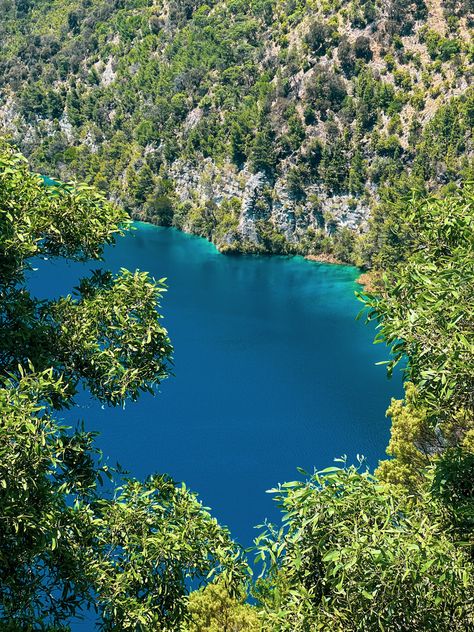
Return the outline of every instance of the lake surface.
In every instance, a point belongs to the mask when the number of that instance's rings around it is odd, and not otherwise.
[[[105,265],[114,271],[121,267],[147,269],[157,278],[167,277],[169,288],[160,307],[175,348],[174,376],[163,382],[156,397],[146,396],[123,409],[103,408],[83,398],[70,419],[84,419],[88,428],[100,430],[99,444],[112,463],[118,462],[138,478],[154,472],[166,472],[198,492],[220,522],[229,526],[234,536],[245,545],[250,545],[256,533],[253,527],[267,518],[275,521],[279,517],[266,490],[280,482],[297,478],[296,466],[309,470],[330,466],[334,458],[345,454],[354,462],[357,454],[365,455],[371,468],[382,458],[389,436],[389,421],[384,416],[391,397],[401,395],[401,378],[387,379],[384,368],[374,364],[387,358],[384,347],[372,344],[374,329],[355,319],[361,304],[354,298],[356,268],[311,263],[302,258],[222,256],[208,241],[169,229],[137,224],[137,230],[106,250]],[[53,296],[70,291],[79,277],[97,265],[42,261],[38,271],[31,273],[31,289],[39,296]]]

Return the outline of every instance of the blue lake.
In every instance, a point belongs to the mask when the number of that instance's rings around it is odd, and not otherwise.
[[[266,519],[275,520],[279,517],[266,490],[280,482],[297,478],[297,465],[309,471],[331,465],[334,458],[346,454],[354,462],[357,454],[364,454],[372,468],[383,455],[389,436],[389,421],[384,416],[391,397],[401,395],[401,376],[388,381],[384,368],[374,364],[387,358],[386,348],[372,345],[374,329],[355,319],[361,305],[354,296],[358,272],[355,268],[311,263],[302,258],[222,256],[205,240],[168,229],[136,224],[137,229],[106,250],[104,265],[114,270],[123,267],[150,271],[156,278],[167,277],[169,289],[160,308],[175,348],[174,376],[163,382],[156,397],[146,396],[123,409],[103,408],[83,397],[68,419],[83,419],[89,429],[100,430],[99,444],[112,464],[117,461],[138,478],[154,472],[166,472],[196,491],[220,522],[229,526],[235,538],[249,546],[256,532],[253,527]],[[38,271],[31,273],[30,287],[37,296],[53,296],[70,291],[78,278],[97,266],[41,261]]]

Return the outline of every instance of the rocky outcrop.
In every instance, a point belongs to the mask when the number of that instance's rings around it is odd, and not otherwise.
[[[238,228],[239,234],[244,240],[256,243],[258,239],[256,228],[256,222],[259,220],[267,220],[273,217],[271,203],[265,193],[265,187],[268,187],[268,183],[264,174],[260,172],[249,176],[246,185],[242,199],[242,208]]]
[[[218,165],[210,159],[205,159],[197,165],[191,162],[175,161],[168,171],[173,181],[178,203],[191,203],[194,208],[201,208],[210,203],[220,206],[224,201],[240,200],[240,211],[237,229],[237,237],[244,242],[258,244],[259,238],[257,227],[259,222],[267,222],[290,243],[299,243],[310,227],[316,230],[324,229],[328,235],[343,227],[360,232],[365,230],[370,210],[364,199],[356,199],[347,195],[329,195],[322,187],[310,186],[297,197],[290,191],[285,177],[279,177],[273,182],[262,172],[252,174],[246,166],[239,171],[233,164],[227,162],[222,165]]]

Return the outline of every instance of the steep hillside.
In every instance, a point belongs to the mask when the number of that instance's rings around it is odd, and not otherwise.
[[[195,0],[0,0],[0,132],[7,133],[40,171],[64,179],[76,177],[95,184],[139,218],[180,227],[212,239],[222,250],[314,253],[326,252],[344,260],[370,260],[370,247],[361,254],[358,236],[366,230],[368,217],[386,191],[409,187],[436,188],[473,176],[474,88],[470,88],[474,61],[472,0],[319,0],[223,0],[205,4]]]

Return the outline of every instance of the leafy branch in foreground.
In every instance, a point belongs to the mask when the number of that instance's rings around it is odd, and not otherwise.
[[[24,158],[7,146],[0,150],[0,374],[16,372],[18,364],[32,363],[36,370],[54,369],[56,375],[62,375],[68,388],[62,401],[56,400],[55,406],[69,405],[78,385],[82,383],[97,397],[106,403],[119,404],[129,397],[135,400],[140,391],[151,389],[169,374],[172,348],[156,308],[165,289],[164,278],[157,282],[144,272],[122,270],[116,276],[104,271],[96,271],[88,278],[82,279],[73,294],[54,300],[42,300],[32,296],[25,284],[25,272],[32,269],[32,257],[64,257],[77,261],[100,258],[105,244],[114,242],[116,236],[122,234],[129,223],[128,216],[90,188],[79,185],[62,185],[46,186],[40,177],[30,172]]]
[[[400,204],[399,211],[409,229],[411,248],[406,260],[391,270],[387,270],[384,286],[388,289],[379,296],[365,297],[369,320],[375,320],[378,324],[377,342],[389,343],[393,357],[389,364],[390,371],[405,357],[409,359],[406,370],[407,379],[415,383],[423,399],[437,419],[474,406],[474,369],[472,363],[474,348],[474,186],[468,185],[445,198],[426,198],[407,207]]]
[[[384,286],[380,296],[363,295],[369,321],[376,321],[378,330],[376,342],[390,345],[392,357],[388,364],[389,373],[405,359],[406,398],[403,407],[393,401],[389,410],[392,420],[392,437],[388,451],[398,459],[384,463],[381,472],[387,480],[407,482],[426,456],[433,456],[451,446],[463,446],[469,453],[474,451],[474,191],[473,185],[467,185],[444,197],[414,198],[410,204],[402,201],[397,206],[398,221],[404,228],[406,252],[400,263],[385,271]]]
[[[192,493],[165,476],[153,476],[143,483],[127,478],[110,499],[103,496],[102,477],[109,474],[109,468],[100,462],[100,453],[94,446],[94,434],[79,428],[73,433],[55,421],[47,404],[40,402],[51,400],[51,394],[65,389],[61,379],[54,380],[52,370],[39,374],[24,374],[16,384],[9,380],[0,387],[0,543],[0,622],[16,622],[20,629],[47,629],[51,625],[65,624],[85,606],[92,606],[101,616],[104,629],[154,629],[175,630],[186,613],[186,598],[189,580],[206,580],[218,573],[228,587],[238,587],[245,578],[245,567],[238,548]]]
[[[100,258],[105,244],[113,243],[116,236],[121,235],[131,222],[123,210],[109,203],[93,188],[83,184],[66,184],[46,185],[42,177],[31,172],[26,159],[0,140],[0,205],[1,221],[0,244],[0,278],[3,286],[12,286],[15,282],[23,280],[24,272],[31,267],[30,259],[37,256],[62,257],[78,261]]]
[[[404,631],[411,630],[467,631],[474,622],[474,594],[472,588],[472,565],[464,552],[453,543],[435,503],[426,488],[415,497],[379,481],[373,476],[354,467],[343,469],[332,467],[315,474],[306,481],[290,482],[273,491],[284,515],[284,525],[279,531],[271,527],[257,539],[257,559],[264,562],[263,576],[258,582],[256,595],[266,612],[270,630],[288,631],[331,630],[337,632],[376,630]]]
[[[164,289],[163,280],[156,282],[145,273],[121,270],[116,276],[101,270],[82,280],[72,295],[45,301],[30,295],[24,274],[45,257],[65,257],[78,261],[100,259],[103,246],[122,233],[129,223],[126,215],[88,187],[76,185],[46,186],[40,177],[30,172],[24,158],[3,145],[0,149],[0,625],[12,630],[67,630],[72,619],[88,606],[97,611],[103,630],[176,630],[185,617],[190,582],[204,583],[218,575],[229,592],[237,591],[246,577],[246,566],[228,531],[218,525],[194,494],[162,474],[149,477],[144,483],[123,477],[105,487],[104,477],[113,478],[95,445],[95,434],[80,426],[74,431],[58,422],[56,409],[73,406],[75,393],[81,382],[98,400],[114,406],[149,390],[169,373],[172,347],[156,307]]]

